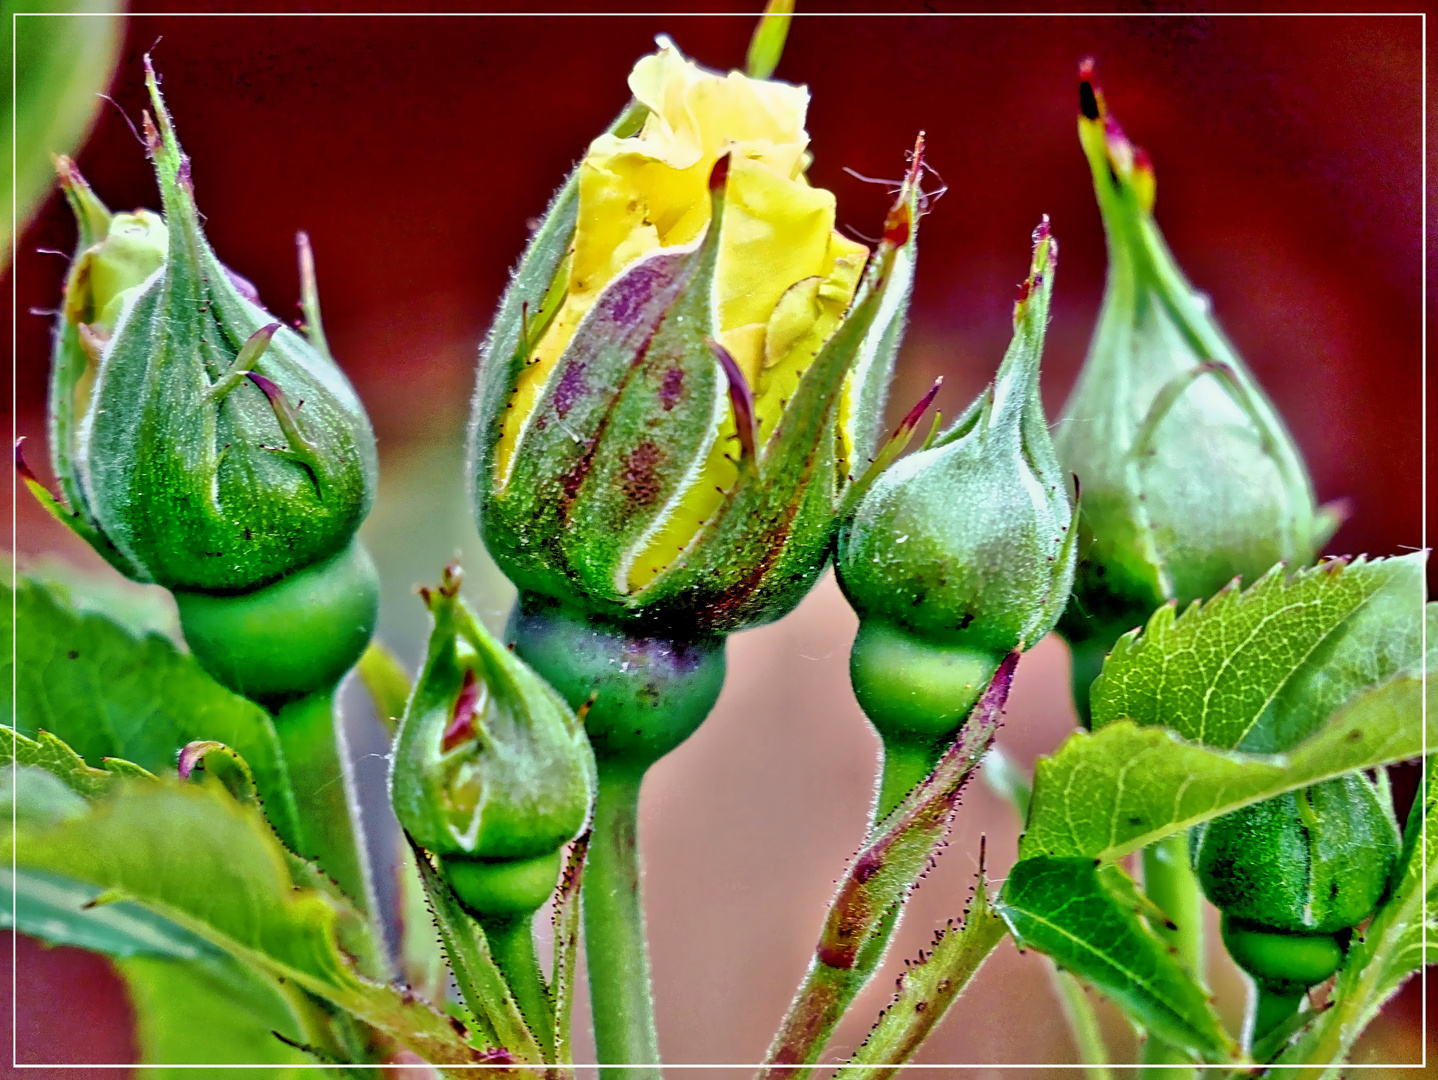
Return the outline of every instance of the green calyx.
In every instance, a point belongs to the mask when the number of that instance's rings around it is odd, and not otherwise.
[[[933,446],[903,459],[877,476],[839,529],[836,560],[838,580],[862,624],[851,659],[851,672],[861,703],[882,734],[939,734],[935,727],[955,731],[1007,652],[1032,646],[1052,628],[1067,599],[1073,569],[1072,508],[1051,443],[1039,396],[1039,367],[1057,252],[1046,222],[1036,232],[1031,272],[1015,311],[1015,336],[993,384]]]
[[[1268,993],[1289,997],[1299,994],[1331,977],[1343,963],[1347,934],[1300,934],[1276,931],[1224,914],[1221,921],[1221,936],[1227,950],[1238,967],[1249,975]]]
[[[437,856],[458,896],[477,914],[504,915],[537,908],[553,890],[560,849],[580,832],[589,814],[596,781],[593,756],[578,720],[561,698],[534,671],[490,635],[459,598],[459,570],[451,566],[439,588],[421,590],[435,621],[424,667],[407,706],[396,741],[391,774],[391,799],[397,818],[413,840]]]
[[[205,669],[221,683],[254,700],[274,707],[298,696],[332,688],[359,659],[373,635],[378,611],[379,579],[367,550],[356,539],[338,554],[305,567],[256,590],[240,594],[218,594],[178,590],[174,593],[186,642]]]
[[[575,180],[562,189],[513,279],[484,348],[471,432],[470,456],[480,531],[492,556],[523,594],[545,595],[603,625],[682,638],[720,635],[776,619],[793,609],[816,581],[827,559],[840,498],[850,482],[849,463],[870,452],[904,322],[916,258],[917,222],[923,206],[921,158],[917,156],[844,320],[819,349],[773,428],[755,428],[755,396],[741,372],[719,354],[714,287],[725,201],[725,158],[711,179],[711,218],[705,234],[692,244],[655,250],[631,264],[606,286],[555,363],[534,407],[522,422],[506,417],[557,283],[563,285],[576,226]],[[684,546],[655,555],[655,538],[688,510],[717,440],[731,418],[739,428],[731,450],[738,476]],[[506,420],[518,426],[511,467],[502,475],[498,448]]]
[[[155,117],[146,119],[146,142],[159,179],[165,219],[145,211],[111,217],[68,161],[56,163],[80,227],[81,251],[69,281],[57,339],[50,407],[56,470],[80,532],[128,575],[178,590],[233,594],[253,590],[344,551],[368,510],[377,476],[374,441],[364,410],[318,336],[293,332],[260,306],[251,288],[219,262],[200,229],[189,160],[181,151],[153,73],[146,66]],[[312,279],[307,280],[307,314],[315,310]]]
[[[1227,916],[1268,932],[1292,934],[1333,934],[1362,924],[1382,898],[1398,853],[1400,838],[1391,812],[1372,783],[1355,773],[1258,803],[1218,819],[1193,835],[1193,865],[1206,895]]]
[[[632,636],[619,628],[592,621],[542,596],[521,593],[512,612],[505,636],[518,656],[535,669],[572,706],[583,711],[585,731],[601,765],[639,774],[688,738],[709,714],[721,690],[725,673],[724,638],[708,635],[692,640]]]
[[[1099,655],[1164,602],[1207,598],[1239,574],[1250,582],[1281,560],[1294,567],[1310,563],[1338,523],[1335,515],[1315,508],[1312,486],[1296,446],[1278,415],[1212,318],[1207,299],[1193,288],[1177,265],[1153,218],[1155,174],[1146,154],[1127,139],[1084,69],[1078,135],[1090,164],[1108,243],[1109,268],[1103,308],[1084,366],[1057,427],[1056,448],[1066,470],[1076,473],[1084,489],[1074,599],[1059,628],[1078,650],[1088,642]],[[1081,665],[1091,678],[1093,662]]]

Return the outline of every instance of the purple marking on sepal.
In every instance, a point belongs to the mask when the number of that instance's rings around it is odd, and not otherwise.
[[[584,377],[586,365],[582,360],[571,359],[567,364],[557,383],[553,394],[552,403],[560,419],[564,419],[580,398],[586,394],[588,390]]]
[[[682,397],[685,373],[681,367],[675,366],[665,372],[659,391],[659,398],[661,405],[666,412],[672,410]]]
[[[189,743],[180,750],[177,765],[178,778],[184,781],[189,780],[194,770],[201,762],[207,753],[222,745],[211,740],[197,740]]]
[[[17,473],[28,483],[40,485],[41,481],[31,469],[26,462],[23,451],[23,447],[26,437],[21,435],[14,444],[14,460]]]
[[[923,416],[933,401],[943,383],[943,375],[937,377],[932,386],[916,404],[899,424],[893,438],[897,439],[901,436],[906,436],[916,429]]]
[[[729,395],[734,412],[741,448],[740,464],[746,459],[757,463],[754,401],[747,379],[729,352],[717,340],[709,339],[708,344],[716,356],[727,378]]]
[[[711,192],[716,193],[723,192],[726,186],[728,173],[730,165],[730,155],[727,151],[716,160],[709,178],[709,187]]]
[[[252,371],[247,373],[247,377],[260,389],[272,403],[283,402],[283,394],[273,381],[266,377]]]

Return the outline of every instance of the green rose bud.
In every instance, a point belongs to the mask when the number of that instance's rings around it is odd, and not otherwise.
[[[442,871],[462,902],[479,916],[501,916],[534,911],[550,896],[558,878],[561,849],[583,829],[594,793],[594,760],[581,724],[559,695],[483,628],[459,597],[460,573],[451,566],[438,589],[421,591],[435,621],[426,662],[409,702],[396,741],[391,772],[391,801],[400,823],[415,842],[439,857]]]
[[[1035,234],[1031,270],[1014,313],[1014,338],[993,383],[932,446],[901,460],[878,475],[839,531],[836,560],[838,580],[861,622],[851,655],[851,678],[860,703],[885,740],[947,743],[1010,651],[1031,647],[1052,628],[1067,600],[1074,567],[1073,510],[1051,441],[1039,394],[1039,370],[1058,250],[1045,219]]]
[[[1341,965],[1349,932],[1369,917],[1385,892],[1402,841],[1390,807],[1372,783],[1355,773],[1261,802],[1217,819],[1190,834],[1194,867],[1205,894],[1224,914],[1224,940],[1236,963],[1271,993],[1291,997],[1328,978]]]
[[[56,469],[77,526],[131,576],[181,591],[242,594],[344,552],[369,507],[376,477],[373,435],[359,401],[317,337],[314,342],[284,326],[260,306],[252,288],[221,265],[202,233],[189,169],[147,61],[147,79],[156,113],[145,121],[147,145],[159,179],[165,220],[145,211],[110,217],[68,161],[59,162],[63,182],[80,224],[82,250],[71,272],[59,329],[51,410]]]
[[[1145,152],[1130,143],[1091,79],[1091,63],[1081,69],[1079,137],[1091,168],[1108,244],[1109,268],[1104,302],[1089,353],[1056,431],[1059,459],[1082,482],[1084,497],[1073,600],[1059,627],[1074,648],[1074,697],[1086,715],[1089,685],[1113,642],[1165,602],[1208,598],[1238,574],[1252,581],[1281,560],[1293,566],[1309,563],[1337,526],[1337,516],[1315,509],[1312,488],[1298,449],[1275,411],[1211,316],[1207,299],[1193,288],[1175,262],[1153,218],[1155,184],[1153,168]]]

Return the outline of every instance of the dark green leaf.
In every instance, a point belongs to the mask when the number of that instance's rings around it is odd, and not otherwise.
[[[1039,858],[1024,860],[1013,867],[996,907],[1021,945],[1041,950],[1066,969],[1099,987],[1153,1034],[1206,1062],[1236,1061],[1239,1052],[1212,1009],[1207,992],[1141,920],[1142,901],[1132,882],[1116,867],[1100,869],[1088,858]]]
[[[16,728],[33,739],[42,729],[59,737],[92,765],[107,757],[123,758],[153,772],[174,770],[180,749],[189,742],[208,738],[233,748],[248,762],[271,822],[283,837],[293,840],[295,815],[282,755],[271,719],[260,707],[220,686],[189,657],[160,635],[137,636],[103,615],[74,609],[41,584],[21,578],[14,596],[16,624],[23,632],[15,636]],[[0,596],[0,638],[11,630],[9,592]],[[0,680],[9,683],[11,676],[7,656]]]

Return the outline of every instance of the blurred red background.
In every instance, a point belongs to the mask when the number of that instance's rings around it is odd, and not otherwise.
[[[1044,401],[1056,416],[1082,360],[1103,289],[1103,232],[1075,132],[1075,65],[1091,54],[1112,109],[1156,163],[1159,219],[1174,252],[1294,431],[1323,500],[1348,496],[1355,510],[1329,551],[1390,555],[1422,543],[1423,38],[1418,17],[813,17],[796,20],[778,75],[811,87],[812,181],[837,193],[841,224],[872,235],[884,215],[886,190],[849,176],[898,177],[917,129],[927,130],[931,162],[950,188],[923,224],[919,277],[893,404],[905,408],[939,372],[947,377],[938,406],[954,414],[991,375],[1010,336],[1009,310],[1026,268],[1029,230],[1048,212],[1063,252],[1044,371]],[[509,603],[503,582],[483,566],[458,470],[477,345],[527,231],[572,163],[625,102],[627,70],[660,31],[710,67],[740,66],[754,20],[746,17],[134,17],[130,19],[115,87],[78,162],[100,195],[117,209],[158,203],[148,165],[126,122],[144,107],[140,54],[152,47],[216,250],[284,317],[295,315],[294,231],[308,229],[315,246],[328,340],[368,406],[381,442],[383,487],[367,536],[386,578],[382,634],[414,657],[425,623],[410,591],[460,548],[478,604],[498,620]],[[757,1061],[804,967],[834,878],[859,837],[870,789],[874,742],[849,695],[845,671],[853,618],[827,582],[789,620],[735,638],[726,695],[701,734],[657,768],[646,791],[644,827],[662,1045],[670,1061]],[[130,1053],[122,988],[97,960],[26,943],[20,951],[21,1060],[119,1061]],[[1037,960],[1004,948],[926,1051],[924,1061],[1064,1062],[1073,1054]],[[63,274],[74,231],[57,197],[17,243],[15,427],[41,467],[49,321]],[[975,789],[942,869],[917,895],[892,962],[897,965],[963,907],[981,831],[998,874],[1012,858],[1015,827],[994,797]],[[1023,762],[1054,746],[1072,725],[1063,646],[1049,641],[1025,663],[1002,742]],[[22,496],[15,545],[22,559],[53,550],[88,567],[98,562]],[[1415,1060],[1417,987],[1397,1004],[1371,1060]],[[365,784],[382,788],[384,743],[357,704],[352,722]],[[887,999],[890,976],[880,975],[839,1039],[852,1046]],[[1241,992],[1231,968],[1214,974],[1219,993]],[[74,1049],[76,1012],[87,1016],[85,1049]],[[392,828],[372,804],[379,836]]]

